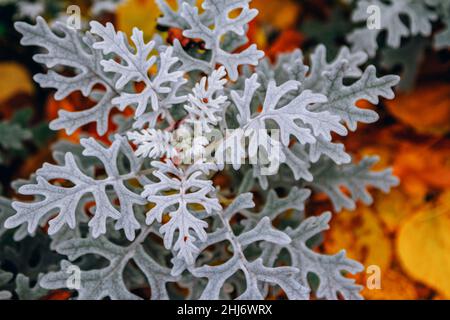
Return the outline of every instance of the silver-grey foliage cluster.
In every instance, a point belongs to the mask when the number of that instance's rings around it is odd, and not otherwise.
[[[289,299],[308,299],[313,291],[317,298],[336,299],[359,299],[361,287],[344,275],[363,271],[362,265],[345,257],[344,251],[329,256],[313,251],[332,216],[330,212],[311,217],[305,217],[305,205],[313,191],[327,194],[337,212],[344,208],[354,209],[357,200],[370,204],[372,199],[366,188],[370,186],[387,191],[398,182],[389,169],[376,172],[370,170],[378,158],[368,157],[355,164],[342,143],[333,141],[333,136],[356,130],[358,123],[373,123],[379,118],[376,111],[358,108],[356,102],[363,99],[377,105],[380,98],[392,99],[399,77],[391,75],[378,77],[374,66],[365,66],[368,57],[365,52],[344,47],[333,60],[327,59],[325,46],[318,46],[307,61],[300,50],[282,55],[274,65],[253,44],[236,54],[235,49],[246,43],[246,29],[258,11],[249,7],[249,0],[204,0],[202,14],[193,1],[179,1],[176,11],[162,0],[157,0],[163,14],[159,21],[161,25],[183,29],[183,36],[202,40],[205,51],[182,47],[176,39],[172,46],[157,37],[147,43],[141,30],[134,29],[130,40],[110,24],[104,25],[94,21],[87,32],[77,31],[57,22],[52,30],[40,16],[34,25],[18,21],[16,28],[23,36],[21,43],[45,49],[33,58],[49,69],[33,78],[43,87],[56,89],[55,98],[62,99],[77,90],[97,103],[91,108],[76,112],[62,111],[50,125],[53,130],[65,129],[69,134],[88,123],[95,123],[99,135],[107,134],[111,109],[134,108],[132,119],[116,117],[119,129],[110,134],[110,145],[105,145],[92,138],[81,138],[81,146],[59,143],[53,147],[55,164],[44,164],[29,181],[20,183],[18,193],[34,197],[33,201],[14,200],[11,210],[0,210],[0,221],[7,228],[18,228],[16,239],[27,231],[31,234],[47,224],[53,250],[68,259],[61,261],[60,271],[53,271],[40,277],[39,285],[46,289],[66,288],[71,273],[66,271],[74,264],[81,267],[80,287],[75,289],[78,299],[139,299],[139,289],[150,287],[152,299],[180,298],[177,288],[187,288],[187,298],[215,299],[222,298],[263,299],[271,292],[282,290]],[[188,144],[176,140],[181,131],[192,133],[198,123],[205,132],[239,129],[246,144],[229,148],[225,139],[217,142],[214,156],[206,161],[202,158],[186,165],[180,158],[200,154],[214,142],[207,136],[193,137]],[[233,159],[245,159],[247,151],[281,164],[275,174],[265,175],[261,163],[220,163],[215,161],[225,154]],[[220,190],[213,185],[212,177],[223,171],[235,181],[230,190]],[[269,134],[255,135],[270,129],[279,129],[279,141]],[[267,145],[280,149],[276,159],[269,152]],[[9,275],[1,273],[0,282],[7,280]],[[239,13],[231,19],[229,13],[237,9]],[[136,83],[145,84],[142,90],[136,90]],[[256,205],[253,196],[254,192],[260,196]]]
[[[354,27],[352,31],[346,37],[350,43],[353,50],[360,50],[366,52],[371,58],[378,56],[382,66],[391,69],[395,67],[401,67],[402,77],[398,90],[408,91],[413,88],[420,65],[425,62],[426,50],[431,47],[435,50],[444,50],[450,48],[450,1],[444,0],[358,0],[354,2],[355,7],[351,17]],[[369,28],[366,23],[377,15],[378,26],[373,25]]]
[[[450,45],[449,41],[450,25],[449,21],[450,17],[450,3],[446,0],[390,0],[386,1],[376,0],[357,0],[357,7],[352,15],[352,22],[366,22],[371,12],[370,8],[378,8],[379,12],[380,24],[379,28],[367,28],[366,26],[355,29],[348,37],[349,42],[351,42],[354,49],[363,50],[373,57],[378,50],[378,37],[382,31],[386,31],[386,42],[389,47],[399,48],[401,43],[402,39],[419,35],[424,37],[432,35],[432,22],[441,19],[445,25],[445,28],[434,36],[434,47],[438,49],[444,48]],[[407,17],[407,23],[402,19],[402,15]]]

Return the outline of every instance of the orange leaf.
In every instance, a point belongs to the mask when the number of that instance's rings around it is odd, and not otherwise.
[[[72,295],[69,291],[63,290],[55,290],[46,296],[41,299],[46,300],[68,300],[71,296]]]
[[[327,233],[324,243],[326,253],[334,253],[345,247],[349,258],[357,260],[366,266],[372,265],[376,265],[383,271],[387,270],[390,266],[392,258],[392,253],[391,244],[387,234],[383,229],[382,225],[375,213],[368,208],[364,207],[360,207],[355,212],[345,211],[338,214],[333,218],[330,229]]]
[[[450,187],[450,149],[447,143],[432,146],[425,144],[402,143],[397,149],[397,154],[394,163],[394,173],[399,176],[403,186],[410,194],[419,196],[430,188],[446,189]]]
[[[395,99],[386,101],[386,105],[390,113],[395,117],[406,124],[414,128],[417,132],[438,135],[443,135],[450,132],[450,84],[446,83],[429,83],[417,88],[412,93],[406,94],[397,94]]]
[[[271,25],[276,28],[280,30],[285,29],[292,27],[295,23],[300,12],[300,6],[297,2],[290,0],[279,0],[275,1],[259,0],[253,0],[250,7],[258,9],[259,13],[256,18],[258,22]]]
[[[418,294],[416,290],[414,282],[413,282],[406,277],[400,273],[394,270],[390,270],[381,273],[381,289],[371,289],[364,287],[362,294],[366,299],[375,300],[414,300],[418,298]]]
[[[298,32],[294,30],[284,30],[271,46],[269,48],[265,54],[273,60],[275,60],[277,56],[281,53],[285,53],[290,52],[300,47],[304,40],[303,35]]]

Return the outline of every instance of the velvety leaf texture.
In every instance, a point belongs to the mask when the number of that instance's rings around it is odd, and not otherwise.
[[[46,49],[33,58],[49,70],[33,78],[44,88],[54,88],[57,101],[77,91],[94,102],[93,107],[59,112],[58,118],[50,123],[51,129],[71,133],[93,122],[103,142],[81,136],[80,143],[58,142],[52,147],[54,162],[45,164],[28,180],[20,180],[13,185],[20,196],[13,200],[0,198],[0,238],[10,233],[15,241],[46,234],[49,249],[57,252],[59,269],[53,264],[40,274],[16,276],[17,295],[27,300],[62,288],[75,299],[223,299],[262,299],[279,296],[295,299],[308,299],[312,296],[323,299],[360,299],[361,288],[344,274],[362,272],[363,265],[346,257],[344,250],[332,255],[319,254],[315,250],[333,215],[329,212],[311,216],[305,212],[314,193],[325,194],[336,211],[355,208],[358,201],[368,205],[373,201],[368,188],[376,188],[387,192],[399,182],[390,169],[371,171],[378,157],[367,157],[355,163],[339,137],[357,129],[358,123],[371,124],[379,119],[376,110],[359,108],[356,102],[364,100],[376,105],[382,99],[392,99],[399,76],[380,74],[373,65],[365,64],[376,48],[377,33],[360,30],[350,36],[353,50],[343,46],[331,61],[324,45],[318,45],[307,58],[299,49],[281,55],[272,63],[253,43],[246,48],[248,25],[258,13],[247,0],[205,0],[198,9],[196,1],[177,1],[174,7],[162,0],[157,0],[161,13],[158,24],[177,29],[202,50],[182,45],[178,39],[167,41],[134,28],[129,38],[110,23],[90,22],[88,32],[77,31],[57,22],[52,28],[39,16],[34,25],[18,21],[15,26],[22,36],[21,44]],[[374,0],[360,2],[354,16],[355,21],[363,20],[364,7],[371,3],[389,7],[392,12],[382,20],[391,46],[397,46],[404,35],[430,34],[430,23],[436,15],[420,4],[405,8],[407,0],[385,3]],[[13,147],[28,137],[26,132],[10,128],[17,136],[9,142]],[[412,20],[409,28],[397,17],[404,13]],[[8,274],[0,273],[0,286],[10,280]],[[0,291],[0,298],[10,298],[10,292]],[[310,282],[311,274],[320,280],[315,286]],[[122,113],[110,119],[113,107]],[[123,112],[129,107],[133,110],[132,114]],[[361,35],[365,42],[355,41]]]
[[[23,194],[43,196],[44,200],[30,203],[15,202],[11,205],[16,211],[15,215],[7,219],[4,225],[8,228],[12,228],[23,223],[28,223],[28,231],[32,232],[38,227],[40,220],[57,211],[58,215],[49,221],[49,235],[57,232],[66,224],[73,229],[76,225],[76,209],[83,196],[88,193],[92,194],[95,202],[94,216],[89,223],[93,237],[97,237],[106,232],[106,220],[110,218],[117,220],[116,227],[125,231],[128,239],[133,239],[135,231],[139,226],[133,212],[133,204],[145,204],[144,200],[139,194],[135,194],[126,187],[123,181],[128,175],[120,175],[116,162],[121,149],[132,159],[134,155],[128,145],[124,146],[119,138],[110,148],[106,148],[91,138],[82,140],[81,143],[84,148],[83,155],[97,157],[103,164],[108,177],[100,180],[96,180],[82,172],[78,166],[72,153],[65,153],[65,165],[57,165],[45,164],[37,173],[37,184],[25,185],[19,188],[19,192]],[[112,204],[106,189],[108,185],[112,187],[120,204],[120,211]],[[49,183],[51,179],[63,179],[74,184],[73,188]],[[139,168],[139,162],[134,162],[129,175],[133,176]]]
[[[434,11],[427,8],[425,1],[403,0],[389,1],[385,3],[379,0],[364,0],[357,2],[357,7],[352,16],[353,22],[366,22],[371,12],[370,8],[378,8],[380,15],[380,28],[369,28],[365,27],[354,30],[347,38],[353,44],[353,48],[357,50],[363,50],[371,56],[374,56],[378,47],[377,38],[381,31],[385,30],[387,34],[386,42],[389,47],[399,48],[402,38],[417,35],[427,36],[431,34],[432,28],[432,22],[436,20],[439,16]],[[401,14],[407,16],[409,24],[405,25],[401,18]]]

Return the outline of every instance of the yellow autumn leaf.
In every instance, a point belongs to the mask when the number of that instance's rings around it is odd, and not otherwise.
[[[349,258],[359,261],[365,266],[374,265],[378,266],[382,272],[389,268],[392,260],[392,253],[391,244],[387,234],[384,230],[381,222],[373,211],[369,208],[364,207],[360,207],[353,212],[348,211],[344,211],[338,214],[333,218],[330,229],[327,233],[324,246],[327,253],[334,253],[345,247]]]
[[[150,40],[155,32],[156,30],[157,20],[161,13],[155,1],[153,0],[127,0],[118,6],[116,12],[116,23],[117,29],[123,31],[129,36],[131,36],[133,27],[136,27],[143,31],[146,40]]]
[[[19,93],[23,93],[32,94],[34,90],[30,74],[23,66],[17,63],[13,62],[2,62],[0,65],[0,103],[4,102],[15,95]]]
[[[381,193],[381,192],[376,194],[374,203],[378,216],[384,224],[386,228],[389,232],[395,232],[404,220],[408,217],[413,213],[415,208],[423,203],[421,200],[416,198],[412,199],[407,195],[400,188],[396,188],[391,190],[389,194]]]
[[[398,233],[396,247],[399,259],[403,267],[411,277],[426,284],[435,289],[447,298],[450,298],[450,196],[450,192],[445,192],[435,205],[424,207],[415,214],[402,225]]]

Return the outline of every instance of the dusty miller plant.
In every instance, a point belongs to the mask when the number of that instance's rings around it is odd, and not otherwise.
[[[380,97],[391,99],[399,77],[391,75],[378,77],[374,66],[364,67],[368,56],[362,51],[351,51],[345,46],[332,61],[327,57],[325,46],[318,46],[307,60],[299,50],[281,56],[272,64],[255,45],[247,45],[246,26],[258,13],[249,7],[249,0],[204,0],[201,12],[192,1],[179,1],[176,9],[159,0],[161,11],[160,25],[182,29],[185,37],[200,40],[202,45],[185,47],[177,40],[171,45],[156,37],[148,42],[140,30],[134,29],[130,39],[111,25],[91,22],[89,31],[79,32],[57,22],[52,30],[40,16],[34,25],[18,22],[15,27],[23,36],[20,43],[43,48],[33,59],[49,68],[47,72],[33,77],[43,88],[56,88],[55,99],[63,99],[76,90],[96,102],[93,107],[77,112],[61,111],[49,127],[71,133],[88,123],[95,123],[99,135],[109,134],[111,143],[106,145],[92,138],[81,138],[80,146],[60,142],[54,146],[54,164],[47,163],[17,189],[20,194],[34,197],[33,201],[12,201],[12,209],[0,211],[6,228],[17,228],[14,238],[19,239],[47,226],[51,249],[64,256],[59,269],[40,276],[39,285],[44,289],[68,288],[69,269],[75,265],[81,268],[80,286],[74,289],[77,299],[142,299],[142,289],[149,288],[151,299],[185,298],[194,299],[216,299],[221,298],[260,299],[283,292],[289,299],[327,298],[359,299],[361,287],[344,274],[362,272],[364,266],[345,257],[345,250],[329,256],[314,251],[332,216],[330,212],[307,218],[304,207],[313,192],[328,194],[336,212],[354,208],[357,200],[369,204],[373,201],[367,190],[369,186],[387,191],[398,182],[389,169],[375,172],[370,169],[378,160],[371,156],[354,163],[342,144],[333,140],[357,129],[357,123],[374,123],[378,118],[376,111],[358,108],[355,103],[363,99],[377,105]],[[122,110],[133,107],[134,117],[115,116],[117,131],[108,130],[111,109]],[[219,188],[212,183],[215,176],[226,176],[231,182],[229,188]],[[267,172],[267,167],[275,167],[275,171]]]
[[[435,50],[447,50],[450,46],[450,2],[446,0],[354,0],[355,7],[350,18],[355,25],[354,30],[347,35],[347,39],[350,43],[353,50],[363,50],[371,57],[380,56],[380,62],[383,67],[392,68],[398,66],[402,69],[402,79],[398,89],[405,91],[412,90],[420,64],[424,62],[426,49],[431,47]],[[365,24],[375,12],[379,15],[379,25],[375,28],[368,28]]]

